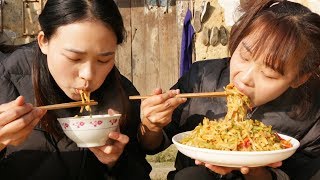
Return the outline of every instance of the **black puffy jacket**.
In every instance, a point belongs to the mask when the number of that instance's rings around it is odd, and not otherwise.
[[[0,162],[0,179],[28,179],[32,180],[37,179],[112,179],[150,179],[149,175],[151,168],[145,158],[145,153],[141,150],[136,137],[140,121],[140,103],[136,101],[130,104],[131,112],[127,127],[123,133],[129,136],[130,140],[120,158],[112,169],[108,169],[105,165],[100,162],[91,151],[86,148],[78,148],[75,143],[70,140],[66,136],[58,140],[38,126],[34,129],[27,140],[22,144],[15,147],[9,146],[1,152],[2,156]],[[26,102],[33,103],[34,99],[33,87],[31,77],[31,71],[32,61],[35,55],[35,49],[39,47],[34,43],[17,50],[5,59],[0,61],[0,103],[4,103],[13,100],[20,95],[25,96]],[[96,100],[100,103],[116,109],[118,105],[115,103],[117,98],[117,91],[107,77],[103,85],[106,90],[101,99],[98,94],[92,93],[92,99]],[[127,96],[139,94],[131,82],[122,75],[121,83]],[[64,116],[73,116],[79,112],[79,108],[69,109],[63,111]],[[67,102],[72,100],[65,97]],[[60,93],[64,94],[59,88]],[[101,89],[96,90],[101,92]]]
[[[312,118],[308,119],[292,119],[287,114],[296,100],[297,95],[294,89],[289,89],[282,95],[276,99],[266,104],[256,108],[248,115],[252,119],[261,120],[264,124],[271,125],[276,132],[294,137],[299,140],[301,144],[295,155],[283,162],[282,168],[288,175],[292,177],[296,176],[297,170],[305,165],[305,163],[313,160],[320,157],[320,106]],[[218,60],[212,60],[200,61],[193,63],[188,73],[181,77],[177,83],[171,89],[180,89],[181,93],[200,92],[223,91],[225,86],[229,84],[229,59],[222,59]],[[224,117],[227,111],[226,102],[226,98],[190,98],[187,102],[179,106],[174,112],[172,122],[164,129],[169,139],[181,132],[193,130],[203,119],[204,115],[211,119],[216,119]],[[178,171],[186,167],[195,165],[193,160],[179,153],[178,153],[175,166]],[[316,101],[319,106],[320,103],[320,92]],[[317,170],[320,168],[318,164]]]

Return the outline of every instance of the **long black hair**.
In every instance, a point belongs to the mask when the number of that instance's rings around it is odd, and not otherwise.
[[[125,36],[125,30],[122,17],[117,6],[113,0],[48,0],[44,8],[39,17],[39,22],[42,30],[47,41],[51,39],[59,27],[77,22],[86,21],[97,21],[101,22],[113,30],[117,38],[117,44],[121,44],[124,40]],[[36,52],[37,55],[33,64],[32,76],[35,98],[35,102],[37,106],[44,105],[64,102],[70,100],[58,86],[49,72],[47,62],[46,55],[42,54],[39,47],[37,47]],[[107,81],[112,83],[114,87],[120,95],[118,100],[114,100],[122,103],[121,112],[123,115],[120,125],[120,129],[124,127],[128,112],[128,100],[120,83],[121,76],[118,70],[114,67],[103,84],[99,89],[103,96],[101,89],[105,89]],[[60,134],[57,129],[56,119],[59,113],[55,112],[48,112],[41,121],[40,124],[44,129],[56,135]],[[99,106],[104,105],[99,102]]]

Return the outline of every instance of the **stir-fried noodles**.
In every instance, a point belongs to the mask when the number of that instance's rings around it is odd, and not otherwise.
[[[292,146],[290,142],[285,140],[278,136],[278,134],[272,131],[272,127],[268,126],[257,120],[246,119],[247,110],[250,106],[250,101],[248,97],[242,94],[231,84],[226,87],[227,97],[227,102],[228,112],[224,119],[220,120],[213,120],[211,122],[208,118],[204,118],[203,123],[198,125],[188,136],[184,137],[181,141],[182,144],[203,148],[232,151],[264,151],[277,150],[291,147]]]
[[[249,97],[241,93],[240,92],[233,84],[229,84],[225,89],[228,95],[227,98],[227,105],[228,109],[227,114],[225,117],[226,120],[242,121],[245,120],[247,113],[248,108],[250,108],[250,101]]]
[[[90,93],[87,91],[83,90],[79,90],[81,98],[82,103],[90,102],[91,101],[90,98]],[[91,112],[91,108],[90,105],[85,105],[87,106],[81,106],[80,113],[82,113],[84,108],[87,109],[85,110]]]

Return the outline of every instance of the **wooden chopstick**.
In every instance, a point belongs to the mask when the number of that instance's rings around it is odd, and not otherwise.
[[[77,101],[79,102],[73,102],[57,104],[42,106],[37,107],[37,108],[45,110],[52,110],[61,109],[77,107],[89,105],[91,106],[92,105],[96,105],[99,103],[95,101],[85,102]]]
[[[81,101],[65,103],[57,104],[42,106],[37,107],[37,108],[45,110],[53,110],[69,108],[84,106],[88,105],[93,106],[91,105],[96,105],[99,103],[97,102],[92,100],[89,102],[84,102],[84,103]],[[2,113],[4,113],[0,111],[0,115]]]
[[[221,91],[223,92],[210,92],[194,93],[182,93],[175,96],[175,97],[184,98],[193,98],[210,97],[222,97],[227,96],[227,95],[226,91]],[[130,100],[145,99],[149,97],[151,97],[151,95],[146,95],[148,96],[129,96],[129,98]]]

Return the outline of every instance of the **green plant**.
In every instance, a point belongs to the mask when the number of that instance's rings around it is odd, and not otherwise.
[[[174,162],[176,157],[177,151],[177,150],[174,145],[172,145],[165,150],[157,154],[153,155],[149,155],[147,156],[147,160],[150,162]]]

